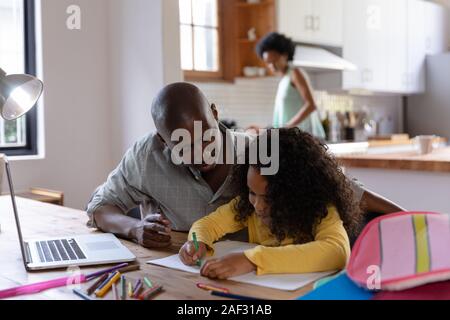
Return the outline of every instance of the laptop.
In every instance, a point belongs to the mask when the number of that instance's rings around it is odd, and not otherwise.
[[[22,234],[10,169],[8,159],[4,157],[5,166],[7,174],[13,208],[20,244],[21,251],[25,267],[29,271],[53,269],[58,269],[73,266],[89,266],[128,262],[136,261],[136,257],[112,234],[101,234],[50,238],[36,239],[24,241]]]

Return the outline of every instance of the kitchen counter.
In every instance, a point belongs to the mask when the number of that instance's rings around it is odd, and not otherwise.
[[[450,147],[442,147],[444,148],[435,149],[432,154],[424,155],[419,155],[414,151],[391,152],[387,153],[377,154],[373,152],[367,152],[344,154],[336,154],[336,157],[342,166],[348,168],[364,168],[377,169],[402,170],[436,172],[445,172],[450,173]]]

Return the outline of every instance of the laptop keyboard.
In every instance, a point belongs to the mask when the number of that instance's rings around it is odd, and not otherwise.
[[[37,251],[41,262],[52,262],[71,261],[82,260],[87,259],[83,252],[80,248],[75,239],[71,239],[67,240],[65,239],[63,240],[58,240],[44,241],[36,242]]]

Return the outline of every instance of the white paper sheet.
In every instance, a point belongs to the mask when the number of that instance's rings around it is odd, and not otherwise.
[[[322,278],[335,273],[336,272],[325,272],[321,273],[299,274],[269,275],[257,276],[256,273],[251,273],[229,279],[238,282],[276,289],[290,291],[294,291]],[[204,260],[203,263],[212,258],[219,258],[232,253],[239,253],[255,247],[253,244],[231,241],[223,241],[215,244],[215,256]],[[169,257],[152,261],[148,261],[147,263],[187,272],[199,274],[200,272],[200,268],[187,266],[182,263],[177,254]]]

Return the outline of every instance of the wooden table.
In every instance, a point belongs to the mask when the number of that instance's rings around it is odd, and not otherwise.
[[[164,286],[164,291],[154,299],[167,300],[212,300],[217,299],[207,292],[197,288],[196,283],[200,282],[213,284],[230,289],[235,294],[246,295],[264,299],[281,300],[293,299],[305,294],[312,289],[311,285],[294,292],[282,291],[229,281],[211,281],[197,275],[146,264],[146,261],[165,257],[178,253],[179,249],[187,238],[187,234],[173,233],[173,246],[164,250],[148,250],[128,241],[122,241],[136,256],[141,267],[140,271],[126,274],[127,278],[134,279],[147,276]],[[82,235],[96,232],[86,228],[87,217],[85,212],[17,197],[18,208],[22,226],[22,231],[25,239],[44,237]],[[22,260],[17,233],[13,215],[11,202],[9,196],[1,196],[0,201],[0,223],[1,227],[0,240],[0,290],[16,286],[67,276],[66,270],[62,270],[26,273]],[[37,295],[19,297],[18,299],[55,300],[73,300],[79,298],[72,293],[72,288],[66,287],[47,291]],[[83,268],[83,274],[106,268],[105,267]],[[105,299],[112,299],[111,295]]]

